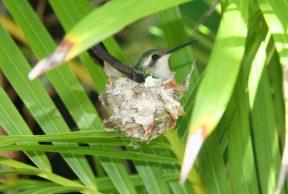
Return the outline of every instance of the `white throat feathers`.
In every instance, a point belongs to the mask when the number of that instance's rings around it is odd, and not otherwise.
[[[153,77],[163,79],[161,80],[166,80],[172,77],[170,76],[173,76],[173,72],[170,70],[169,63],[169,56],[171,55],[163,55],[162,57],[157,60],[155,65],[151,68],[151,73]]]

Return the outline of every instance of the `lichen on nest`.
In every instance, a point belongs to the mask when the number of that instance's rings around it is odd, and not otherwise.
[[[120,130],[127,136],[133,137],[143,141],[149,141],[155,138],[168,129],[174,126],[177,119],[185,113],[179,101],[179,99],[187,89],[190,76],[190,73],[185,80],[185,84],[180,87],[172,76],[170,80],[163,81],[160,79],[156,79],[150,76],[146,78],[144,83],[137,83],[126,77],[110,77],[107,84],[106,92],[99,97],[101,102],[109,108],[110,116],[105,122],[105,126],[113,130]]]

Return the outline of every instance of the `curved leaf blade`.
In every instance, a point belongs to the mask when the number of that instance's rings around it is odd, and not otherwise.
[[[73,44],[72,49],[66,54],[65,60],[69,60],[78,54],[104,39],[110,36],[124,28],[126,26],[139,19],[149,15],[167,8],[181,4],[189,0],[162,0],[164,1],[152,0],[148,1],[144,0],[139,0],[121,1],[117,0],[115,1],[110,1],[100,8],[94,11],[82,20],[75,26],[69,31],[64,40]]]
[[[181,181],[183,182],[187,178],[199,151],[205,139],[213,130],[221,118],[225,110],[233,91],[241,64],[244,51],[247,32],[248,8],[248,4],[242,0],[230,0],[224,12],[217,35],[215,43],[203,79],[200,84],[196,97],[194,108],[190,122],[188,139],[187,141],[181,174]]]
[[[128,159],[140,161],[154,162],[159,163],[178,163],[178,160],[176,158],[172,157],[158,155],[135,151],[132,151],[118,150],[102,148],[103,149],[97,149],[94,147],[83,147],[75,145],[24,145],[19,145],[0,146],[0,150],[5,151],[17,151],[21,150],[26,151],[42,151],[47,152],[66,153],[78,155],[86,155],[84,154],[99,156],[107,158]]]

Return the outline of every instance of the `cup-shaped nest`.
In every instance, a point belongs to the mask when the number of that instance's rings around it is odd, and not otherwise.
[[[159,79],[155,79],[151,77],[146,78],[145,83],[137,83],[125,77],[110,77],[107,86],[106,92],[99,97],[101,101],[104,105],[108,106],[110,117],[105,121],[106,127],[117,130],[121,130],[125,135],[136,138],[142,141],[149,141],[164,132],[169,128],[174,127],[176,120],[185,113],[179,101],[180,96],[187,90],[187,83],[183,86],[179,86],[176,81],[172,78],[166,81],[163,81]]]

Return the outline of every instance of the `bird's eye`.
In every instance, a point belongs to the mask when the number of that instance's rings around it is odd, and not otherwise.
[[[158,54],[153,54],[152,57],[153,60],[156,60],[160,58],[160,55]]]

